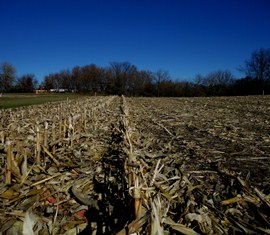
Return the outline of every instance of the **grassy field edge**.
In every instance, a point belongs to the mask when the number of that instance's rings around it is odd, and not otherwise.
[[[17,93],[11,94],[12,93],[1,94],[3,95],[0,98],[0,110],[2,109],[15,108],[27,106],[37,105],[46,103],[50,102],[54,102],[61,101],[69,99],[76,99],[82,97],[83,97],[83,95],[71,93],[65,93],[61,94],[57,93],[43,94],[21,93]]]

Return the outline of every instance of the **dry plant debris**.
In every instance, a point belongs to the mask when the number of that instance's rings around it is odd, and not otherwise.
[[[270,168],[269,164],[270,142],[270,97],[173,98],[132,98],[111,96],[113,97],[94,97],[18,109],[0,111],[0,168],[1,172],[0,197],[0,234],[38,234],[42,235],[60,234],[64,235],[91,234],[261,234],[270,234]]]

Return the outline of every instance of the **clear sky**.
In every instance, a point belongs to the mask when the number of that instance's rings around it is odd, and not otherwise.
[[[141,69],[147,69],[151,71],[167,70],[174,79],[191,80],[199,73],[203,75],[221,69],[228,69],[237,77],[241,76],[237,68],[248,59],[253,51],[260,48],[270,48],[270,0],[146,0],[16,0],[0,0],[0,63],[8,61],[15,66],[18,76],[28,73],[33,73],[41,81],[46,74],[57,72],[64,69],[70,69],[77,65],[82,66],[93,63],[99,66],[108,66],[112,61],[120,62],[127,61]]]

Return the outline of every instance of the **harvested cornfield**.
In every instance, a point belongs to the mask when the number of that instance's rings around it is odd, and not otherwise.
[[[0,168],[1,172],[0,199],[0,234],[63,234],[67,235],[88,234],[239,234],[270,234],[270,116],[270,97],[173,98],[132,98],[111,96],[113,97],[91,97],[57,103],[17,109],[0,111]]]

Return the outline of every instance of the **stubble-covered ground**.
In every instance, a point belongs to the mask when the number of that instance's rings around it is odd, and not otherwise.
[[[123,97],[93,97],[76,100],[17,109],[17,110],[1,110],[0,131],[1,182],[0,189],[0,234],[65,234],[184,234],[270,234],[270,168],[269,164],[270,144],[270,96],[246,97],[185,98],[131,98]],[[13,164],[8,163],[9,158]]]

